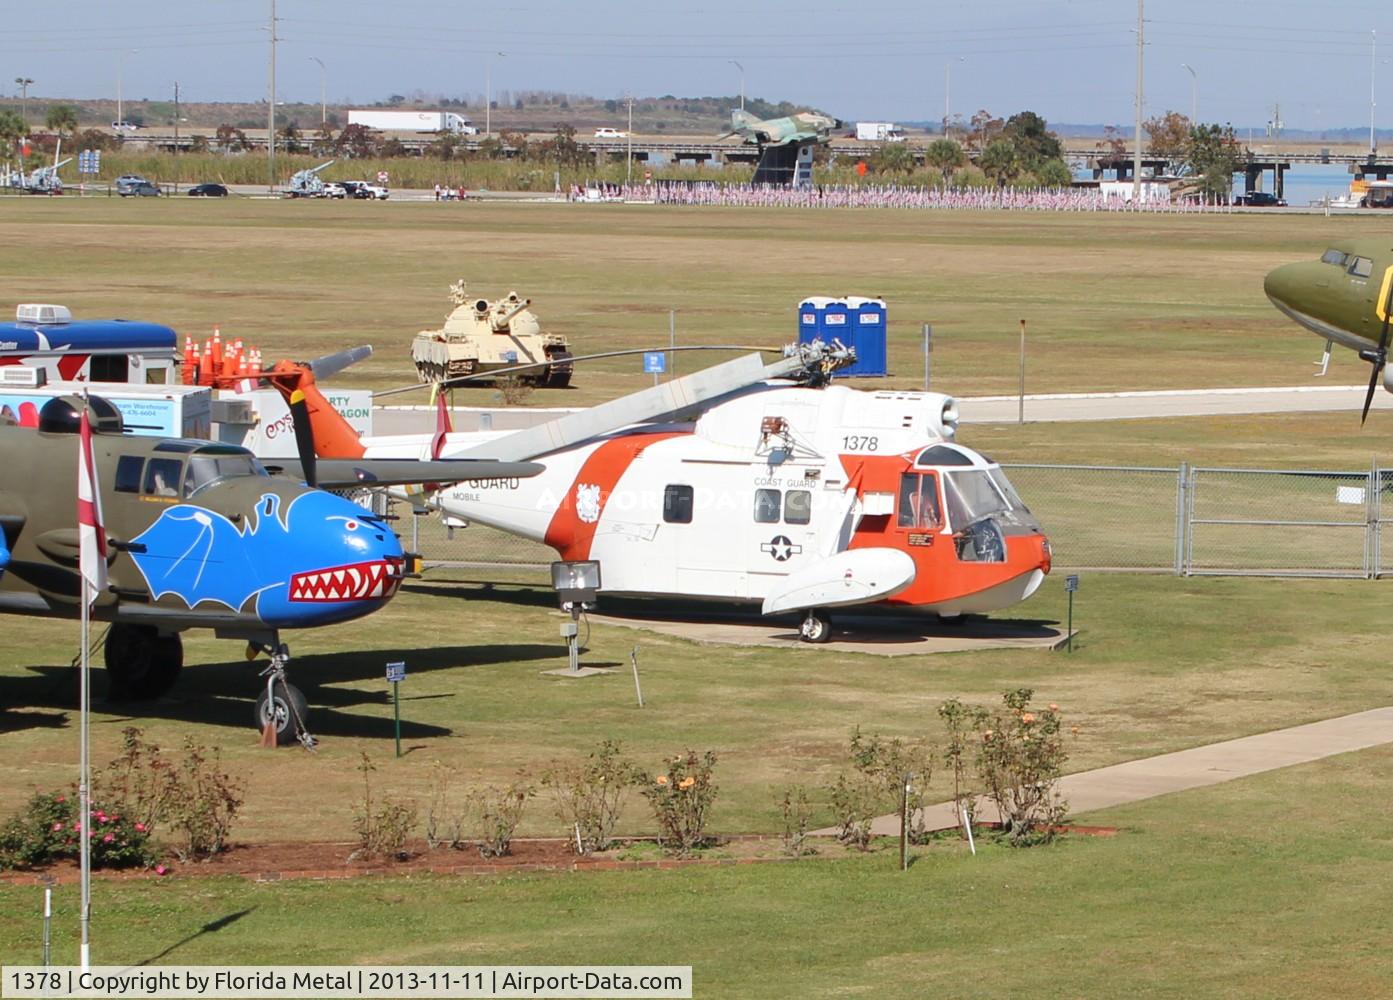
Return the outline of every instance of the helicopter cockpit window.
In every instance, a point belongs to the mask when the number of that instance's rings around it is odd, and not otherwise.
[[[190,460],[189,472],[184,485],[184,495],[189,496],[219,480],[230,477],[261,476],[267,475],[266,471],[252,455],[242,452],[234,452],[226,454],[211,454],[195,453]]]
[[[179,495],[179,487],[184,464],[178,459],[152,458],[146,464],[142,493],[149,495],[167,497],[175,497]]]
[[[780,519],[781,503],[781,491],[774,489],[756,489],[754,503],[754,519],[756,523],[778,523]]]
[[[942,521],[935,476],[906,473],[901,478],[897,523],[899,527],[926,530],[935,530],[941,527]]]
[[[1348,273],[1352,276],[1358,278],[1367,278],[1371,275],[1373,263],[1371,259],[1363,257],[1354,257],[1348,268]]]
[[[1348,253],[1332,248],[1324,253],[1321,258],[1321,262],[1338,266],[1343,268],[1348,259]]]

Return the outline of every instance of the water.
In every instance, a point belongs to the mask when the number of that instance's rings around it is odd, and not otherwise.
[[[1347,164],[1342,163],[1332,164],[1300,164],[1284,174],[1284,197],[1290,206],[1306,206],[1327,196],[1334,198],[1347,194],[1353,175],[1349,174]],[[1263,176],[1264,190],[1272,191],[1273,176],[1269,173]],[[1242,194],[1243,180],[1240,174],[1236,179],[1234,190],[1235,195]]]

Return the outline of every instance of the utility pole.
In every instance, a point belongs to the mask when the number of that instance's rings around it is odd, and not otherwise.
[[[270,22],[268,30],[270,35],[269,58],[268,125],[268,192],[274,193],[276,182],[275,159],[275,117],[276,67],[276,44],[277,40],[276,29],[277,20],[276,11],[276,0],[270,0]]]
[[[174,85],[174,155],[177,156],[179,152],[179,139],[180,103],[179,83],[175,80]],[[176,174],[176,192],[177,190],[177,172]]]
[[[32,78],[22,77],[15,77],[15,83],[20,86],[22,94],[22,106],[21,117],[27,127],[27,89],[35,82]]]
[[[626,188],[631,185],[632,179],[633,151],[633,98],[631,93],[628,97],[628,123],[626,136],[627,140],[626,169]]]
[[[1135,109],[1135,139],[1133,170],[1133,193],[1132,197],[1134,204],[1140,204],[1141,188],[1141,145],[1143,104],[1144,0],[1138,0],[1137,51]]]
[[[326,97],[327,91],[327,76],[325,64],[319,58],[311,56],[310,59],[319,65],[321,72],[321,131],[327,124],[327,101]]]

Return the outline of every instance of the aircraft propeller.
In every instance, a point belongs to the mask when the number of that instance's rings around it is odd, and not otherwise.
[[[1384,304],[1384,316],[1377,350],[1361,350],[1359,354],[1360,358],[1371,363],[1373,367],[1369,385],[1361,416],[1361,426],[1365,423],[1380,378],[1387,361],[1390,332],[1390,317],[1393,317],[1393,283],[1389,283],[1389,292]]]
[[[292,393],[289,404],[293,425],[298,456],[306,484],[312,488],[317,487],[317,459],[313,436],[313,431],[304,392],[298,388]]]

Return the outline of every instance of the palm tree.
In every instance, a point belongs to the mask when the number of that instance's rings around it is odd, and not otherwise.
[[[27,135],[28,130],[21,116],[12,112],[0,111],[0,158],[7,158],[12,152],[16,143]]]
[[[1016,150],[1012,143],[1006,140],[998,139],[988,144],[981,154],[979,160],[979,166],[990,177],[995,180],[998,186],[1003,186],[1020,173],[1020,165]]]
[[[72,134],[78,127],[77,111],[74,106],[66,104],[56,104],[49,107],[46,117],[46,125],[49,130],[57,132],[61,135],[66,136]]]
[[[966,156],[961,146],[955,141],[948,139],[937,139],[927,147],[925,156],[927,164],[940,170],[946,180],[951,180],[954,171],[966,164]]]

